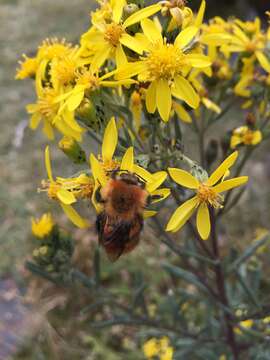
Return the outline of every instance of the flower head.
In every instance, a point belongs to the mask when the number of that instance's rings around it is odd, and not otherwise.
[[[254,146],[258,144],[262,141],[262,134],[260,130],[253,130],[251,129],[247,126],[242,126],[233,130],[233,131],[230,142],[230,147],[233,149],[242,144],[245,145],[250,145]]]
[[[102,146],[102,154],[97,159],[94,154],[90,154],[90,164],[93,176],[95,180],[95,190],[101,187],[102,188],[107,184],[110,179],[111,173],[112,171],[127,172],[133,173],[145,182],[145,190],[151,195],[158,195],[159,197],[158,201],[165,199],[170,193],[169,189],[157,189],[165,180],[167,176],[166,171],[160,171],[154,174],[152,174],[145,169],[134,163],[134,154],[133,147],[128,148],[121,159],[114,157],[114,155],[118,141],[118,133],[114,117],[109,122],[105,130]],[[101,210],[95,199],[94,190],[92,201],[98,212]],[[156,212],[149,212],[145,211],[145,216],[152,216]]]
[[[171,347],[169,341],[168,337],[162,337],[161,339],[153,338],[150,339],[143,344],[143,350],[144,354],[147,359],[151,359],[156,356],[158,356],[160,360],[172,360],[173,358],[173,353],[174,351],[172,345]]]
[[[188,172],[181,169],[171,168],[168,169],[170,175],[175,182],[180,185],[189,188],[196,192],[196,195],[177,208],[168,222],[166,230],[174,232],[178,231],[189,219],[197,208],[198,209],[196,222],[198,231],[202,239],[206,240],[209,236],[211,228],[210,220],[209,207],[211,207],[215,209],[222,208],[223,198],[222,193],[231,189],[242,185],[246,183],[249,178],[246,176],[238,177],[227,180],[224,180],[224,177],[230,168],[235,162],[238,156],[238,152],[234,152],[228,157],[222,163],[212,174],[206,181],[200,181]]]
[[[43,238],[49,235],[53,229],[54,223],[52,216],[50,213],[44,213],[41,218],[37,219],[32,218],[31,220],[32,224],[32,231],[33,235],[39,238]]]

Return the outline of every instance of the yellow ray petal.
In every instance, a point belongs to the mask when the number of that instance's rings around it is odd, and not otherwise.
[[[147,182],[146,189],[150,194],[154,191],[164,182],[167,177],[167,173],[164,171],[159,171],[152,175],[152,181],[148,183]]]
[[[157,26],[152,20],[148,19],[145,19],[141,21],[141,26],[145,35],[152,43],[157,42],[162,42],[162,36]]]
[[[235,162],[238,156],[238,152],[236,151],[235,151],[223,161],[221,165],[213,172],[209,178],[206,183],[207,185],[212,186],[218,182],[223,176],[226,172]]]
[[[143,213],[143,218],[145,219],[155,216],[157,213],[157,211],[149,210],[144,210]]]
[[[156,81],[153,81],[148,88],[146,92],[146,108],[149,113],[153,113],[156,111],[157,103],[156,97],[157,89],[157,85]]]
[[[256,51],[256,53],[255,53],[258,60],[263,69],[267,72],[270,73],[270,63],[266,56],[260,51]]]
[[[175,102],[173,103],[173,107],[177,115],[183,122],[190,123],[192,122],[192,119],[190,115],[182,105]]]
[[[113,21],[118,24],[120,22],[122,15],[124,6],[126,5],[126,0],[118,0],[113,2]]]
[[[176,45],[182,49],[183,48],[187,45],[188,45],[198,32],[199,29],[197,27],[193,26],[189,26],[180,32],[178,36],[176,37],[175,41]]]
[[[226,180],[217,185],[213,187],[213,190],[218,193],[219,193],[230,190],[231,189],[240,186],[244,184],[248,181],[248,176],[241,176],[243,177],[238,177],[230,179],[231,180]]]
[[[134,37],[133,37],[126,33],[125,33],[121,36],[120,40],[121,44],[125,46],[130,49],[139,54],[142,54],[144,50],[139,41]]]
[[[207,205],[204,203],[203,203],[199,206],[196,219],[196,223],[199,234],[203,240],[207,240],[209,236],[211,228],[209,211]]]
[[[84,90],[79,91],[81,92],[77,92],[71,95],[68,99],[66,103],[69,111],[71,111],[71,112],[78,108],[82,101],[84,97]]]
[[[164,189],[158,189],[152,192],[151,195],[152,196],[159,196],[161,197],[156,199],[152,201],[151,200],[151,204],[153,204],[166,199],[170,194],[171,193],[170,189],[166,188],[162,188]]]
[[[170,113],[171,111],[172,101],[171,94],[171,90],[168,84],[168,81],[164,79],[160,79],[157,83],[156,96],[156,100],[159,113],[160,114],[162,119],[166,122],[169,120]]]
[[[136,61],[138,62],[129,63],[125,65],[118,69],[114,72],[118,80],[123,79],[130,78],[138,74],[142,71],[144,71],[146,67],[144,63],[141,61]]]
[[[123,24],[123,25],[125,28],[139,22],[145,18],[147,18],[151,16],[157,12],[161,9],[161,4],[157,3],[158,4],[151,5],[140,10],[136,12],[127,18]]]
[[[122,159],[120,169],[123,170],[131,172],[133,172],[134,156],[133,147],[131,147],[127,149]]]
[[[122,46],[120,45],[122,44],[118,44],[118,47],[117,45],[115,55],[116,59],[116,63],[117,67],[118,68],[127,64],[128,61]]]
[[[63,210],[67,216],[71,221],[73,224],[80,228],[86,228],[90,226],[90,222],[89,224],[88,220],[84,219],[78,214],[76,210],[72,208],[72,206],[61,203],[61,206]]]
[[[197,189],[199,186],[199,181],[192,175],[186,171],[181,169],[173,168],[168,168],[168,171],[173,180],[178,184],[185,187],[192,189]]]
[[[107,178],[104,170],[100,163],[92,153],[90,156],[90,164],[93,176],[96,182],[97,180],[100,184],[102,186],[106,185],[107,182]]]
[[[133,167],[133,172],[138,175],[140,176],[138,177],[140,177],[147,182],[151,182],[152,180],[152,174],[142,167],[138,166],[140,165],[134,164]]]
[[[71,205],[71,204],[76,202],[76,199],[72,192],[68,191],[65,189],[61,189],[57,191],[57,198],[63,203],[67,205]]]
[[[54,133],[53,128],[51,124],[48,120],[45,120],[44,123],[42,130],[45,135],[46,135],[49,140],[53,140],[54,138]]]
[[[200,27],[202,24],[204,16],[206,5],[206,1],[204,0],[202,0],[197,16],[195,20],[194,26],[195,25],[196,27]]]
[[[104,134],[102,146],[102,157],[103,161],[110,161],[112,158],[114,154],[117,145],[118,139],[118,133],[116,125],[115,119],[113,116],[107,125]]]
[[[199,104],[200,100],[199,96],[198,95],[192,86],[184,77],[180,76],[178,76],[175,80],[175,86],[172,90],[172,94],[176,97],[184,101],[190,106],[193,108],[197,108]]]
[[[46,146],[45,153],[45,164],[48,177],[50,181],[53,181],[53,179],[51,165],[50,157],[49,146]]]
[[[99,69],[103,64],[109,57],[112,50],[112,48],[109,44],[107,45],[106,43],[106,46],[104,46],[96,52],[91,62],[91,71],[94,73],[98,72]]]
[[[192,67],[198,68],[202,68],[209,67],[211,64],[212,63],[209,57],[204,55],[198,54],[187,54],[185,57],[185,58]]]
[[[197,196],[194,197],[188,200],[175,210],[168,223],[166,229],[166,231],[173,231],[176,229],[180,229],[185,223],[192,214],[192,213],[195,209],[198,203],[198,201]]]

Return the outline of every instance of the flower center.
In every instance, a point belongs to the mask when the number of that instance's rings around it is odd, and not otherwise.
[[[111,45],[115,47],[119,44],[119,40],[124,31],[124,29],[121,25],[114,23],[110,23],[112,24],[107,25],[104,35],[104,39],[111,44]]]
[[[253,141],[254,135],[253,131],[249,130],[246,130],[248,131],[244,134],[243,135],[243,140],[246,145],[251,145]]]
[[[57,38],[53,38],[51,39],[46,39],[40,47],[39,49],[38,56],[46,58],[49,60],[53,59],[55,57],[62,57],[63,55],[67,55],[70,51],[72,46],[70,43],[66,43],[66,39],[58,40]]]
[[[77,78],[77,81],[76,81],[78,85],[84,85],[86,89],[91,89],[89,90],[94,91],[98,89],[99,87],[99,78],[91,73],[90,71],[84,69],[79,72],[79,70],[76,74]]]
[[[61,186],[57,182],[53,181],[46,180],[42,180],[41,185],[41,189],[39,188],[38,190],[39,192],[44,191],[46,191],[49,198],[54,200],[57,199],[57,193]]]
[[[207,203],[215,208],[222,208],[223,197],[219,194],[214,191],[212,187],[208,186],[205,184],[201,183],[198,188],[197,193],[198,198],[201,203]]]
[[[55,99],[58,95],[54,89],[50,88],[46,88],[45,87],[44,92],[38,101],[38,111],[41,115],[49,120],[50,120],[54,117],[55,117],[58,111],[59,105],[55,103]]]
[[[181,72],[181,68],[185,63],[185,57],[182,51],[173,44],[161,44],[163,45],[158,44],[151,52],[147,57],[146,62],[149,74],[149,81],[161,79],[171,80],[175,78],[175,76]]]
[[[77,66],[76,62],[73,57],[69,56],[65,56],[60,60],[53,61],[53,65],[51,71],[51,75],[57,79],[58,79],[61,84],[66,85],[73,80],[74,80],[75,76],[75,71]]]

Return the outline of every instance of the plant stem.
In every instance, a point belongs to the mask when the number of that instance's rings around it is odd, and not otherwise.
[[[220,261],[220,257],[219,246],[216,231],[216,220],[214,210],[210,208],[211,226],[211,237],[213,252],[218,263],[215,266],[215,273],[217,290],[219,295],[220,300],[226,308],[230,307],[226,291],[225,284],[225,279],[223,270]],[[233,359],[235,360],[239,359],[239,349],[236,342],[235,337],[233,326],[232,324],[233,320],[232,316],[228,312],[224,312],[223,315],[226,326],[226,333],[227,343],[231,350],[233,355]]]

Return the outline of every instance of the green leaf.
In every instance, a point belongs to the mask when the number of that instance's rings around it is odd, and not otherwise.
[[[270,239],[269,234],[268,232],[266,235],[265,235],[259,240],[254,243],[251,244],[243,253],[239,258],[234,261],[226,272],[227,275],[234,271],[237,271],[240,265],[246,261],[248,259],[261,247]]]
[[[171,276],[175,277],[180,278],[188,282],[188,283],[192,283],[194,285],[199,289],[204,292],[209,293],[207,289],[204,285],[204,284],[200,282],[196,276],[192,273],[179,267],[174,266],[169,264],[164,264],[163,267]]]

